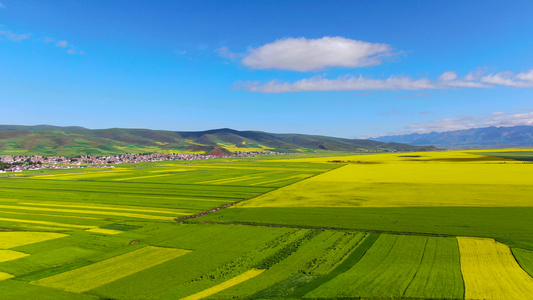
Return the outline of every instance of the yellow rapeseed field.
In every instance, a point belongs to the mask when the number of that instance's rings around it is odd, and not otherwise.
[[[0,281],[12,278],[15,276],[12,275],[4,272],[0,272]]]
[[[491,239],[483,238],[457,237],[460,251],[461,263],[461,269],[465,285],[465,299],[509,299],[521,299],[528,300],[532,298],[533,294],[533,278],[520,267],[508,247]]]
[[[18,179],[29,178],[47,179],[62,180],[74,180],[81,179],[96,178],[115,175],[118,173],[126,172],[126,170],[103,170],[99,171],[86,172],[76,173],[71,173],[57,174],[49,175],[51,174],[40,175],[36,175],[29,177],[17,177]]]
[[[314,175],[312,174],[299,174],[301,175],[296,175],[288,177],[278,179],[274,180],[269,180],[267,181],[250,184],[251,185],[253,186],[258,185],[272,184],[273,183],[285,181],[295,179],[304,178]]]
[[[236,177],[226,178],[214,180],[205,181],[201,182],[197,182],[197,184],[223,184],[241,181],[247,180],[258,179],[256,178],[261,178],[264,176],[256,176],[250,175],[246,175],[244,176],[240,176]]]
[[[135,177],[119,178],[113,179],[113,181],[121,181],[132,180],[141,179],[150,178],[161,177],[173,175],[174,174],[158,174],[156,175],[137,176]]]
[[[68,236],[66,234],[47,232],[0,232],[0,249],[7,249],[25,245],[31,244],[48,240],[55,239]]]
[[[58,212],[74,213],[85,214],[109,215],[127,217],[138,218],[143,219],[166,220],[172,220],[175,218],[173,217],[159,216],[153,215],[133,213],[128,213],[108,211],[90,210],[67,209],[65,208],[54,208],[38,207],[39,211]],[[12,209],[17,210],[34,210],[37,208],[33,206],[11,205],[0,205],[0,208]]]
[[[352,161],[347,165],[241,203],[236,207],[412,207],[445,206],[508,207],[533,206],[530,196],[533,192],[531,177],[533,165],[511,160],[490,157],[462,152],[436,152],[426,153],[360,155],[348,157],[306,159],[310,161],[331,161],[335,160]]]
[[[84,292],[125,277],[180,256],[191,252],[192,251],[182,249],[148,246],[143,248],[99,262],[83,267],[32,282],[33,284],[62,289],[73,292]]]
[[[114,235],[122,233],[122,231],[116,230],[107,229],[99,228],[92,228],[84,231],[90,232],[103,234],[108,235]]]
[[[266,270],[260,269],[252,269],[245,272],[233,278],[215,286],[207,289],[200,292],[181,299],[182,300],[196,300],[205,298],[227,289],[245,281],[246,281],[263,273]]]
[[[9,250],[0,250],[0,262],[3,262],[13,260],[24,257],[28,256],[30,255],[22,252],[21,252]]]
[[[23,205],[27,205],[44,206],[53,207],[76,208],[106,210],[110,210],[139,212],[146,213],[156,213],[167,214],[172,215],[185,213],[179,210],[173,209],[160,209],[143,207],[123,206],[108,206],[104,205],[88,204],[82,205],[72,202],[60,202],[62,203],[54,202],[18,202],[18,204]]]
[[[176,173],[179,172],[192,171],[197,169],[189,168],[163,168],[165,169],[157,170],[152,170],[148,172],[151,173],[157,173],[168,172],[172,172]]]
[[[260,147],[238,147],[234,144],[228,143],[217,143],[218,145],[219,146],[224,148],[232,152],[240,151],[257,152],[267,152],[268,147],[261,145],[258,146]],[[245,144],[247,143],[243,142],[242,146],[247,145]]]
[[[45,221],[33,220],[22,219],[8,218],[0,218],[0,221],[4,221],[17,223],[28,224],[35,224],[46,225],[55,227],[60,228],[69,228],[84,229],[95,228],[98,226],[84,225],[79,225],[62,223]],[[0,241],[0,248],[2,248],[2,241]],[[0,232],[0,236],[5,233]]]

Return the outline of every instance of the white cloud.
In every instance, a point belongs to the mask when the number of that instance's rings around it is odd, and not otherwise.
[[[9,40],[18,42],[20,41],[29,39],[31,36],[31,34],[18,34],[8,30],[4,30],[0,29],[0,36],[4,36]]]
[[[0,8],[4,8],[6,6],[4,4],[0,2]]]
[[[521,125],[533,125],[533,113],[524,113],[522,114],[499,115],[481,118],[476,118],[469,116],[465,116],[458,118],[445,119],[434,122],[423,124],[414,124],[407,127],[407,128],[419,133],[438,132],[467,129],[494,126],[501,127],[501,126],[505,127]]]
[[[445,71],[439,78],[439,80],[447,82],[449,82],[457,79],[457,73],[452,71]]]
[[[306,79],[299,80],[292,83],[273,80],[263,84],[256,82],[241,82],[234,85],[235,89],[245,89],[252,92],[271,93],[301,92],[310,91],[342,91],[365,90],[411,90],[432,89],[437,87],[429,79],[412,79],[408,77],[398,76],[392,76],[387,79],[374,79],[361,76],[357,77],[351,75],[347,75],[332,79],[328,79],[321,76],[316,76]]]
[[[493,88],[498,85],[509,86],[519,88],[526,88],[533,87],[533,70],[515,75],[510,72],[505,72],[494,74],[490,74],[483,76],[479,73],[470,73],[461,79],[454,71],[447,71],[440,75],[437,80],[432,80],[428,78],[415,79],[405,76],[391,76],[386,79],[377,79],[361,76],[347,75],[332,79],[325,78],[324,76],[316,76],[291,82],[276,80],[272,80],[265,83],[257,81],[250,81],[238,82],[233,87],[237,89],[244,89],[252,92],[271,93],[303,92],[314,91],[344,91],[367,90],[418,90],[439,89],[462,88]],[[427,96],[427,94],[416,94],[410,96]]]
[[[519,74],[515,76],[512,72],[508,71],[495,74],[490,74],[482,77],[481,80],[482,82],[490,84],[507,86],[519,88],[533,87],[533,80],[530,78],[533,77],[533,70]]]
[[[483,88],[491,87],[485,84],[473,81],[476,76],[472,73],[469,74],[462,79],[458,79],[457,73],[453,71],[447,71],[440,75],[438,80],[441,86],[454,87],[460,87]]]
[[[59,40],[56,44],[57,47],[66,47],[68,46],[68,42],[64,40],[60,41]]]
[[[449,118],[426,123],[408,125],[404,130],[392,132],[391,133],[376,135],[368,135],[364,138],[372,137],[376,137],[388,135],[399,135],[417,133],[423,134],[423,133],[451,131],[494,126],[497,127],[507,127],[523,125],[533,125],[533,112],[516,114],[509,114],[500,112],[492,113],[492,116],[486,117],[481,117],[463,116],[456,118]]]
[[[320,70],[329,67],[336,67],[353,68],[380,64],[382,56],[391,55],[391,48],[388,44],[373,43],[349,39],[341,37],[324,37],[319,39],[293,38],[282,39],[256,48],[251,48],[242,60],[242,64],[255,69],[276,69],[298,71],[303,72]]]
[[[533,82],[533,69],[527,72],[517,74],[516,77],[518,80],[527,81]]]

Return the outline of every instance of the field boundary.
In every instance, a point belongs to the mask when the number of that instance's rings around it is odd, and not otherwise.
[[[303,229],[326,230],[341,231],[345,231],[366,233],[373,234],[386,234],[399,235],[416,236],[439,237],[451,237],[455,238],[457,235],[447,234],[439,234],[433,233],[413,232],[391,231],[379,230],[361,229],[347,228],[335,227],[313,226],[290,225],[274,224],[269,224],[249,222],[228,222],[206,221],[195,223],[191,222],[186,224],[226,225],[237,225],[248,226],[269,227],[284,228]],[[186,217],[181,217],[182,220]],[[184,222],[179,223],[183,224]]]
[[[277,190],[283,188],[290,186],[303,181],[306,180],[310,179],[316,176],[321,175],[339,168],[346,165],[347,164],[342,164],[344,165],[339,165],[338,167],[331,169],[321,173],[316,174],[301,180],[292,183],[284,186],[283,187],[273,188],[272,190],[262,194],[245,199],[223,205],[212,209],[195,214],[191,215],[188,215],[174,219],[176,221],[181,223],[179,224],[183,224],[182,220],[201,217],[221,210],[235,205],[240,203],[244,201],[250,200],[263,195]],[[197,224],[201,224],[203,223],[199,223]]]

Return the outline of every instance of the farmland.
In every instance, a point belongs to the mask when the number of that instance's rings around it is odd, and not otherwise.
[[[207,161],[122,164],[113,169],[30,172],[0,179],[0,297],[8,299],[242,299],[294,298],[313,299],[501,299],[501,294],[523,300],[533,293],[533,212],[530,152],[471,152],[399,153],[329,157],[318,155],[267,158],[215,159]]]

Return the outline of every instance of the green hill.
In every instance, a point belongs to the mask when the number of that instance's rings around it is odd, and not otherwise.
[[[312,152],[322,150],[355,152],[382,151],[419,151],[436,150],[434,146],[414,146],[398,143],[387,143],[370,140],[337,138],[324,136],[297,134],[276,134],[257,131],[239,131],[225,128],[212,130],[193,132],[165,131],[160,130],[115,128],[94,130],[74,126],[62,127],[43,125],[34,126],[0,125],[0,155],[102,155],[132,153],[158,152],[191,153],[209,153],[224,154],[237,151]]]

